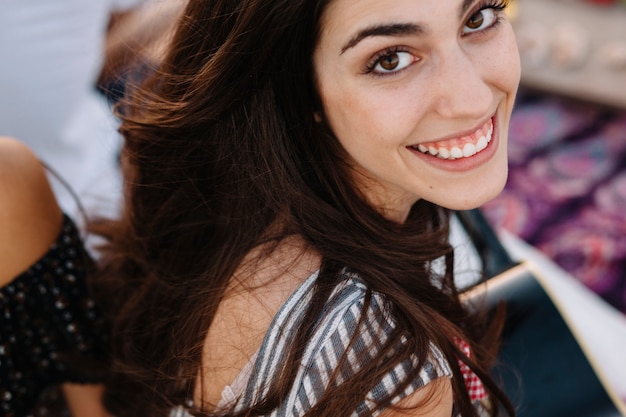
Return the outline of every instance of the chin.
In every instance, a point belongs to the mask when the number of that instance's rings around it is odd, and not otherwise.
[[[506,175],[499,184],[492,184],[491,186],[482,188],[477,192],[467,193],[467,188],[444,201],[436,202],[435,203],[445,208],[456,211],[471,210],[480,207],[497,197],[502,191],[506,183]]]

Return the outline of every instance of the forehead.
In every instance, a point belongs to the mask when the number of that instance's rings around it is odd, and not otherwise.
[[[380,24],[409,23],[418,26],[423,32],[452,23],[458,23],[466,12],[477,0],[332,0],[324,12],[320,24],[322,36],[331,34],[348,36],[355,31]]]

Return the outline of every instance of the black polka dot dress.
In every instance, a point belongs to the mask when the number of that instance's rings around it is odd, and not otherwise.
[[[84,249],[76,228],[69,218],[65,216],[62,230],[57,239],[46,254],[21,275],[0,289],[0,416],[12,416],[19,417],[33,415],[42,394],[50,388],[63,382],[92,383],[102,381],[108,346],[108,331],[105,321],[90,296],[86,280],[86,273],[91,263]],[[38,415],[47,414],[46,410],[39,409]]]

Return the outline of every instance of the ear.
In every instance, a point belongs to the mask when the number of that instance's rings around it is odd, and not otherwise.
[[[323,117],[320,111],[315,111],[313,114],[315,122],[320,123],[323,121]]]

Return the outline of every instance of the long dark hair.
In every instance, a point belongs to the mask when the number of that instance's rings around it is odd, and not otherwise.
[[[308,315],[315,318],[344,266],[356,271],[371,290],[383,293],[397,322],[397,330],[379,360],[365,362],[361,372],[324,395],[307,415],[332,416],[349,414],[378,380],[396,364],[414,355],[424,362],[430,341],[439,347],[452,366],[455,406],[465,416],[475,415],[456,360],[465,359],[486,384],[495,402],[507,402],[486,373],[494,354],[483,347],[493,345],[495,331],[487,331],[461,306],[452,276],[452,253],[448,240],[448,212],[424,200],[416,203],[404,225],[389,221],[367,203],[354,184],[347,156],[326,125],[313,117],[319,108],[311,62],[323,11],[330,0],[191,0],[182,16],[167,56],[152,76],[119,107],[125,144],[122,155],[126,178],[125,205],[120,220],[94,223],[94,228],[109,241],[101,256],[100,294],[113,324],[114,368],[107,395],[107,405],[117,416],[166,415],[173,404],[184,404],[191,395],[200,366],[203,341],[233,273],[251,249],[296,234],[322,255],[322,265]],[[305,320],[294,340],[292,352],[266,397],[240,415],[264,415],[276,407],[290,388],[301,352],[316,320]],[[472,360],[466,358],[453,341],[458,338],[466,339],[474,350]],[[431,270],[433,260],[444,257],[447,270],[440,278]],[[393,395],[401,393],[416,375],[409,375]],[[396,343],[405,335],[410,335],[408,343]],[[378,407],[387,407],[392,397]]]

